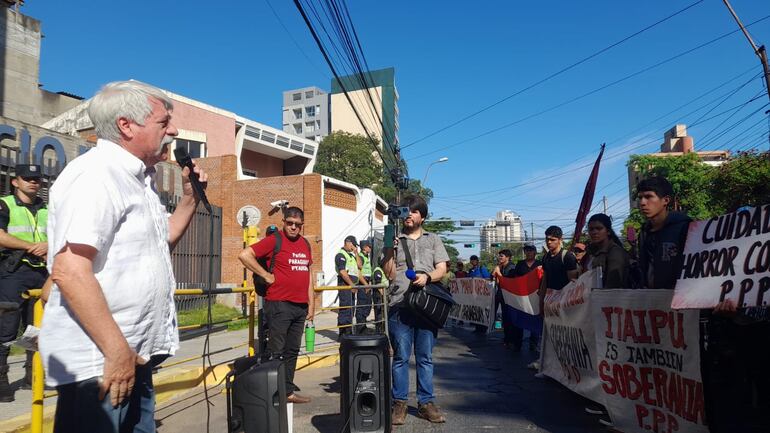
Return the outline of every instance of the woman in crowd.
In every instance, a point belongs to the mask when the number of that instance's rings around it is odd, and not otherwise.
[[[630,259],[620,240],[613,229],[610,217],[604,214],[600,213],[590,217],[588,224],[588,232],[591,244],[587,248],[589,256],[586,269],[602,268],[602,278],[603,288],[630,288],[628,273]]]

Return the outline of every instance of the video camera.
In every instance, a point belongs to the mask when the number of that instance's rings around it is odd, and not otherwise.
[[[409,207],[397,206],[393,204],[390,204],[387,210],[387,213],[389,220],[395,220],[404,219],[408,217],[410,212]]]

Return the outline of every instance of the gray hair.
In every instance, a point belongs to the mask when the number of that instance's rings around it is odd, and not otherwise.
[[[140,125],[144,125],[145,120],[153,110],[149,98],[154,98],[160,101],[168,111],[173,110],[173,104],[170,98],[158,88],[135,80],[112,82],[104,85],[91,100],[88,106],[88,114],[94,126],[97,137],[119,143],[121,135],[117,125],[118,119],[122,117],[132,121]]]

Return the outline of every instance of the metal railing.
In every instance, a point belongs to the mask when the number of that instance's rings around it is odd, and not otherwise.
[[[156,371],[162,368],[167,368],[189,362],[203,357],[226,352],[248,346],[248,356],[254,356],[257,352],[255,333],[255,328],[258,313],[256,308],[257,296],[253,288],[245,287],[207,289],[195,288],[176,289],[174,293],[175,297],[184,297],[188,296],[203,297],[214,296],[218,294],[243,293],[247,298],[248,306],[248,341],[231,347],[223,348],[205,355],[194,356],[156,367]],[[45,393],[44,372],[40,352],[35,350],[32,362],[32,395],[30,433],[42,433],[44,417],[44,400],[59,395],[55,392]],[[314,292],[369,289],[374,290],[382,290],[382,303],[371,303],[371,307],[383,307],[382,320],[368,321],[364,323],[383,323],[383,328],[386,336],[388,332],[388,306],[386,285],[363,285],[359,286],[324,286],[315,288]],[[33,319],[33,325],[40,328],[44,310],[41,298],[42,289],[31,289],[24,292],[22,296],[30,301],[34,300]],[[317,332],[352,327],[355,333],[355,325],[363,325],[362,323],[348,324],[315,329]],[[322,308],[317,311],[338,311],[349,309],[355,311],[356,305],[329,307]],[[325,349],[337,349],[340,344],[333,344]],[[208,326],[213,324],[194,325],[197,326]]]

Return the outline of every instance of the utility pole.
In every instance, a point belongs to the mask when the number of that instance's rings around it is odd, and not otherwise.
[[[535,223],[531,222],[531,229],[530,236],[532,241],[534,241],[535,236],[534,233],[534,224]]]
[[[603,197],[603,209],[605,216],[607,213],[607,199],[606,195],[604,196]]]
[[[723,0],[724,3],[747,39],[755,53],[759,58],[763,67],[766,85],[766,89],[768,92],[768,98],[770,98],[770,68],[768,65],[767,53],[764,45],[757,47],[750,35],[742,23],[734,10],[728,0]]]

